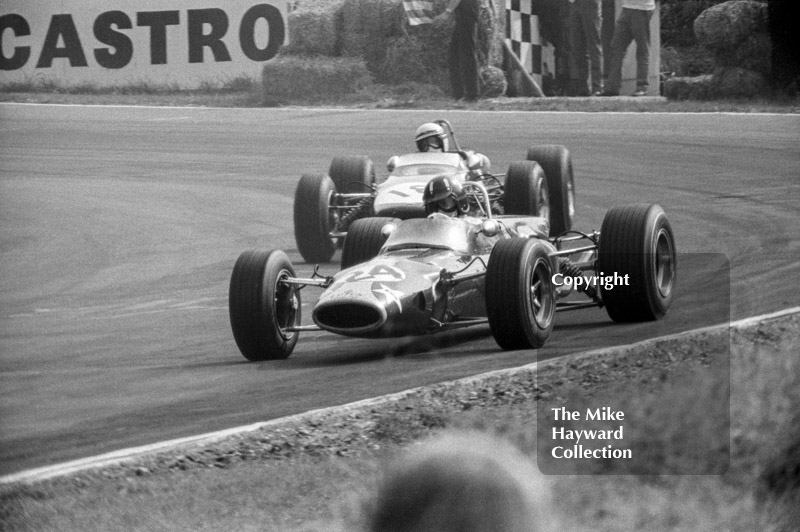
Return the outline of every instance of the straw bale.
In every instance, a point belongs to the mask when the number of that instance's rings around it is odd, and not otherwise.
[[[694,31],[699,43],[713,50],[734,49],[745,39],[753,33],[767,32],[767,4],[750,0],[732,0],[709,8],[701,13],[694,21]]]
[[[343,9],[343,53],[347,55],[360,53],[366,60],[368,66],[381,83],[398,83],[404,81],[413,81],[436,84],[446,89],[448,48],[453,29],[453,19],[440,22],[412,27],[408,25],[405,15],[398,0],[378,0],[374,5],[375,14],[361,19],[362,14],[355,11],[360,2],[366,2],[370,0],[347,0]],[[497,19],[491,10],[491,0],[483,0],[478,30],[478,59],[481,66],[502,64],[502,57],[500,35]],[[443,11],[448,4],[448,0],[434,0],[434,14]]]
[[[262,76],[265,100],[269,102],[282,102],[306,98],[312,98],[355,93],[370,85],[374,81],[363,60],[356,58],[336,58],[320,56],[293,56],[281,55],[264,64]]]
[[[334,56],[339,55],[339,44],[337,22],[336,6],[332,5],[325,9],[321,8],[313,9],[298,9],[288,14],[288,21],[290,42],[283,48],[282,53],[287,54],[298,54]]]
[[[367,58],[375,55],[376,51],[384,48],[390,38],[402,35],[405,18],[402,2],[395,0],[345,0],[340,8],[341,22],[341,32],[342,54],[349,56],[359,56]]]
[[[392,39],[387,43],[385,55],[380,63],[370,69],[375,73],[377,81],[388,84],[396,84],[406,82],[412,82],[434,84],[446,90],[448,81],[446,53],[432,53],[429,44],[420,39],[408,35]]]

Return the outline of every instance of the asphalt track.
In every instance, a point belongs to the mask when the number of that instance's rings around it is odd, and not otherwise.
[[[796,306],[800,263],[800,146],[800,117],[789,115],[722,115],[591,114],[389,111],[75,107],[4,105],[0,107],[0,475],[127,447],[242,425],[593,348],[621,344]],[[301,173],[325,171],[333,155],[369,154],[380,168],[391,155],[412,149],[412,132],[421,122],[442,117],[452,121],[462,144],[488,154],[497,172],[523,157],[529,144],[556,143],[570,147],[576,168],[578,203],[577,229],[598,229],[605,210],[618,203],[653,202],[663,205],[675,230],[679,251],[679,295],[665,321],[617,326],[599,309],[560,314],[550,342],[540,351],[501,352],[486,327],[424,338],[374,341],[351,340],[320,333],[305,333],[290,360],[249,364],[237,353],[227,318],[227,289],[232,266],[239,253],[248,249],[284,248],[305,276],[313,266],[300,263],[292,232],[293,191]],[[308,317],[316,294],[304,290],[304,313]],[[321,268],[324,273],[336,272],[336,261]]]

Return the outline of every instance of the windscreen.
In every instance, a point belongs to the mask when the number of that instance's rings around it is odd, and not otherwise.
[[[473,245],[475,226],[461,219],[435,216],[431,218],[405,220],[397,225],[396,229],[392,232],[383,247],[382,251],[423,248],[448,249],[461,253],[470,254],[474,252]]]

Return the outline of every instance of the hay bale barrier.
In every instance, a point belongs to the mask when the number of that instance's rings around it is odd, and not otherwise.
[[[298,9],[289,13],[287,19],[290,30],[290,41],[280,52],[285,55],[311,55],[338,56],[340,48],[337,25],[337,17],[335,3],[328,6],[311,9]]]
[[[768,94],[771,65],[771,42],[767,25],[768,8],[766,3],[752,0],[732,0],[708,8],[695,19],[693,26],[697,41],[712,57],[712,74],[695,77],[676,77],[667,80],[664,85],[664,95],[671,99],[752,98]]]
[[[288,18],[290,40],[279,56],[266,64],[263,71],[265,103],[269,104],[288,103],[294,100],[324,99],[329,96],[356,92],[371,82],[395,86],[415,83],[434,86],[445,93],[449,92],[447,52],[453,27],[452,20],[412,27],[408,24],[401,0],[298,0]],[[505,93],[505,76],[500,80],[502,60],[502,3],[497,0],[481,0],[481,13],[478,29],[479,57],[484,97],[496,97]],[[358,75],[355,82],[334,87],[333,65],[347,65],[347,72],[342,81],[352,74]],[[443,12],[450,0],[433,0],[435,14]],[[367,76],[358,68],[353,65],[365,66]],[[315,67],[321,70],[316,75],[311,72]],[[295,65],[298,71],[292,71],[289,65]],[[293,82],[303,85],[292,88]],[[351,62],[341,63],[342,58]]]
[[[262,72],[262,79],[265,105],[283,105],[295,101],[315,100],[329,96],[335,97],[359,92],[372,84],[373,79],[363,60],[358,58],[338,58],[319,56],[287,56],[278,57],[266,63]]]

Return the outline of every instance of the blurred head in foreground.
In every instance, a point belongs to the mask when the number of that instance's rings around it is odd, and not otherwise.
[[[531,462],[509,444],[481,433],[458,433],[443,436],[411,449],[407,455],[389,468],[379,486],[368,520],[368,531],[373,532],[534,532],[548,530],[548,489],[542,476]]]

